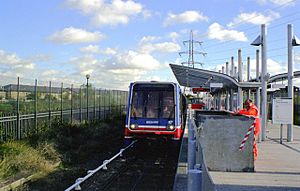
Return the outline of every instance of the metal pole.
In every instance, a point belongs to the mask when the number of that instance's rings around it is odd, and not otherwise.
[[[234,90],[232,89],[230,89],[230,111],[233,111],[234,109],[234,104],[233,106],[234,101],[233,97],[234,99]]]
[[[243,66],[241,54],[241,49],[239,49],[238,52],[238,81],[241,82],[243,81]],[[243,109],[243,92],[241,87],[238,87],[238,107],[239,109]]]
[[[221,92],[219,92],[218,95],[217,99],[218,101],[217,100],[218,105],[217,105],[219,112],[221,109]]]
[[[88,101],[89,97],[88,88],[89,83],[88,85],[89,78],[87,78],[86,91],[86,113],[87,111],[86,116],[87,117],[86,122],[90,121],[89,120],[89,99]]]
[[[35,104],[34,108],[35,110],[34,115],[34,119],[35,123],[34,121],[35,126],[34,124],[36,132],[38,132],[37,123],[37,83],[38,83],[36,78],[35,80],[35,102],[34,104]]]
[[[267,62],[267,54],[266,50],[267,46],[266,41],[266,28],[265,24],[262,24],[261,27],[261,34],[262,42],[261,47],[262,51],[261,54],[262,71],[261,69],[262,75],[261,73],[262,86],[262,90],[261,95],[262,99],[261,108],[262,119],[261,122],[262,136],[262,140],[263,142],[266,138],[267,117],[267,110],[266,112],[267,106],[267,81],[266,77],[267,73],[267,66],[266,68]]]
[[[292,99],[292,103],[294,99],[293,76],[293,47],[292,40],[294,35],[293,32],[293,28],[292,24],[288,24],[287,28],[288,32],[288,97]],[[287,141],[289,142],[293,141],[293,120],[292,121],[292,124],[288,124],[287,127]],[[292,119],[295,119],[294,118],[294,110],[292,106],[292,110],[290,114],[291,116],[292,114]]]
[[[247,80],[249,83],[250,79],[250,57],[247,57]],[[248,89],[247,94],[247,99],[250,99],[250,95],[251,93],[250,89]]]
[[[96,118],[96,89],[94,86],[94,110],[93,119],[95,122]]]
[[[243,81],[243,66],[241,53],[241,49],[239,49],[238,52],[238,81],[241,82]]]
[[[63,122],[63,83],[61,83],[61,122]]]
[[[71,103],[71,108],[70,121],[72,125],[73,121],[73,83],[71,86],[71,94],[70,92],[71,96],[71,100],[69,101],[71,101],[70,105]]]
[[[229,107],[230,103],[229,105],[229,91],[227,88],[226,93],[226,99],[225,103],[226,101],[225,105],[225,109],[228,110],[229,110],[230,105]],[[229,75],[229,62],[226,62],[226,74]]]
[[[48,120],[49,124],[48,125],[50,129],[51,127],[51,99],[52,89],[51,85],[52,87],[51,82],[50,80],[49,85],[49,90],[47,91],[49,91],[48,106],[49,108],[48,109],[49,117],[48,115]]]
[[[237,75],[237,66],[235,66],[234,69],[234,76],[232,77],[238,78]]]
[[[229,62],[226,62],[226,70],[225,71],[228,76],[229,74]]]
[[[81,86],[79,91],[80,95],[79,98],[80,96],[79,100],[80,98],[79,102],[80,100],[80,109],[79,107],[80,113],[80,123],[82,123],[82,89]]]
[[[99,115],[98,113],[99,122],[101,119],[101,98],[100,94],[101,96],[101,91],[99,88],[98,93],[98,109]]]
[[[259,76],[260,76],[260,72],[258,71],[260,71],[259,66],[259,51],[257,48],[256,53],[256,80],[259,82],[260,81]]]
[[[259,51],[257,48],[256,53],[256,79],[259,83],[260,82],[259,75],[260,75],[259,72]],[[258,116],[261,116],[261,112],[260,97],[260,88],[257,88],[256,91],[256,102],[255,100],[256,105],[259,109],[260,115]],[[261,133],[259,133],[258,142],[261,142]]]
[[[230,75],[233,77],[235,76],[234,70],[235,72],[234,67],[234,58],[232,55],[231,60],[231,71]]]
[[[20,91],[20,79],[21,78],[17,77],[17,139],[20,140],[21,138],[21,134],[20,119],[20,96],[19,98]]]

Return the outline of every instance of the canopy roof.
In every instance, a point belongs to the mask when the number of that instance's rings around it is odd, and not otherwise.
[[[192,87],[197,87],[210,88],[210,83],[220,83],[224,84],[222,89],[232,89],[236,90],[238,87],[247,88],[256,88],[260,86],[260,83],[256,82],[238,82],[237,79],[225,74],[207,70],[197,68],[193,68],[185,66],[180,65],[170,64],[170,66],[178,82],[181,86]]]

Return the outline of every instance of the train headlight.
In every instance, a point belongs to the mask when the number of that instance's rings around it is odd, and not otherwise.
[[[169,125],[168,124],[167,129],[173,131],[175,128],[175,126],[173,125]]]
[[[131,124],[130,127],[131,129],[135,129],[139,127],[138,126],[137,124]]]

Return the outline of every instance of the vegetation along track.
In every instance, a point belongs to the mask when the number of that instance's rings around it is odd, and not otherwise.
[[[148,190],[172,190],[173,182],[175,176],[180,144],[178,141],[161,139],[157,140],[141,140],[135,144],[132,148],[124,152],[123,157],[118,159],[111,164],[108,165],[108,170],[99,172],[86,182],[81,185],[82,190]]]

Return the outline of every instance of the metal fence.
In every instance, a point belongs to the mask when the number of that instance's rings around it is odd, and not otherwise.
[[[189,108],[188,121],[188,160],[188,179],[187,190],[213,191],[215,190],[215,186],[207,168],[204,153],[204,151],[200,141],[199,131],[200,129],[196,126],[193,112]]]
[[[0,142],[17,139],[22,139],[47,127],[51,127],[52,122],[55,120],[59,120],[63,122],[78,123],[88,122],[102,120],[108,117],[109,114],[113,113],[120,114],[125,111],[127,102],[128,93],[127,91],[117,90],[97,89],[91,85],[86,84],[74,86],[73,84],[69,85],[61,83],[60,86],[54,85],[50,81],[48,84],[40,83],[35,79],[34,85],[26,84],[21,84],[18,77],[16,84],[9,84],[5,85],[0,88]]]

